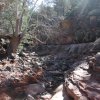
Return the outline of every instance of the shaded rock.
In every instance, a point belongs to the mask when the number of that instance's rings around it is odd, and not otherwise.
[[[96,66],[100,66],[100,52],[99,52],[95,55],[96,61]]]
[[[89,68],[93,70],[93,71],[100,72],[100,52],[99,52],[94,56],[89,58],[88,60]]]
[[[94,42],[93,47],[91,50],[93,52],[99,52],[100,50],[100,38],[99,38]]]
[[[33,96],[37,94],[39,94],[45,92],[45,89],[43,85],[41,84],[31,84],[27,86],[25,91],[27,95],[28,94],[29,94]]]

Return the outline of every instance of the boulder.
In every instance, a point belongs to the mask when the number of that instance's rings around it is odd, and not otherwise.
[[[72,100],[100,100],[100,73],[95,72],[93,69],[90,69],[88,63],[85,61],[83,61],[81,62],[73,65],[77,66],[73,69],[72,69],[65,74],[65,81],[66,79],[65,84],[66,94],[72,98],[74,99]]]
[[[100,50],[100,38],[99,38],[94,42],[93,47],[91,51],[94,52],[99,52]]]

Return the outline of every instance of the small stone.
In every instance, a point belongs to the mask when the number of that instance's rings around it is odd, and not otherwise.
[[[26,99],[27,100],[35,100],[34,97],[29,94]]]
[[[11,68],[7,66],[6,69],[7,71],[11,71]]]
[[[41,98],[43,98],[45,100],[51,100],[49,99],[53,96],[52,95],[48,93],[46,94],[41,96]]]

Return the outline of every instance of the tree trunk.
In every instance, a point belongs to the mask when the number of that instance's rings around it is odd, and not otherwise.
[[[18,14],[18,3],[17,1],[16,8],[16,23],[15,32],[14,32],[12,37],[10,39],[10,46],[9,53],[11,54],[12,53],[16,53],[17,49],[21,39],[22,39],[23,34],[19,34],[21,33],[22,23],[23,19],[23,15],[25,11],[24,6],[25,8],[26,2],[26,0],[23,0],[22,11],[21,15]]]
[[[11,37],[10,42],[10,46],[9,51],[10,55],[12,53],[16,53],[17,49],[21,39],[20,36],[20,35],[16,36]]]

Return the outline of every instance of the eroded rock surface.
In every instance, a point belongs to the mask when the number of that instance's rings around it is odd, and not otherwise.
[[[93,69],[89,68],[89,66],[87,62],[85,61],[78,63],[76,68],[74,69],[72,70],[74,71],[69,72],[69,75],[68,72],[65,76],[66,80],[65,78],[65,83],[66,91],[67,91],[66,93],[75,100],[100,100],[100,80],[99,76],[100,78],[100,74],[99,72],[95,72]]]
[[[89,55],[95,58],[93,61],[94,61],[94,65],[98,65],[99,63],[98,53],[97,55],[91,55],[90,48],[94,47],[93,46],[93,43],[83,43],[81,44],[61,45],[47,45],[37,46],[37,48],[30,48],[31,50],[32,51],[25,49],[23,51],[18,54],[12,55],[15,56],[11,59],[12,58],[2,59],[0,62],[0,93],[6,95],[4,96],[10,98],[13,100],[17,98],[20,98],[20,100],[26,99],[40,100],[49,99],[54,100],[58,100],[58,98],[61,100],[65,99],[66,100],[70,100],[70,99],[69,95],[76,100],[80,98],[84,100],[88,100],[88,98],[91,100],[92,96],[91,95],[95,93],[97,94],[95,95],[97,99],[98,100],[99,96],[98,93],[100,92],[98,82],[99,84],[99,77],[100,75],[93,70],[89,70],[91,69],[89,63],[90,60],[86,62],[84,59],[85,58]],[[62,88],[55,90],[60,84],[64,83],[64,82],[66,78],[66,82],[62,90]],[[67,71],[67,75],[64,80],[64,76],[66,71]],[[70,72],[69,68],[70,69],[72,70]],[[34,88],[35,89],[37,90],[35,92]]]

